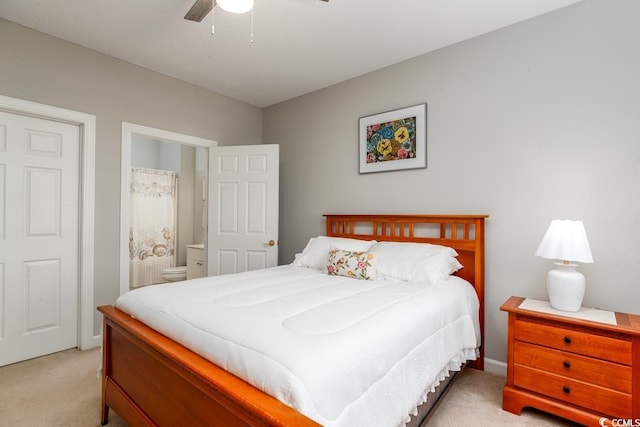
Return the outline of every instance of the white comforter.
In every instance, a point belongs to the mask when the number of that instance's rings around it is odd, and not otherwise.
[[[400,426],[450,370],[457,370],[464,361],[475,358],[479,340],[477,321],[478,302],[472,287],[460,278],[452,277],[443,284],[426,286],[392,281],[366,281],[327,275],[312,269],[288,265],[263,270],[146,287],[129,292],[118,299],[116,306],[155,329],[320,423],[327,426]]]

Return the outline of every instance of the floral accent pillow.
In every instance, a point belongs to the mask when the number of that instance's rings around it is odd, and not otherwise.
[[[326,267],[326,273],[330,275],[335,275],[367,280],[375,280],[375,267],[372,265],[375,255],[369,252],[361,252],[338,249],[329,249],[328,263]]]

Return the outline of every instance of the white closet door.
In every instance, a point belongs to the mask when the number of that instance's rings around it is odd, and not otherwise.
[[[79,173],[80,130],[79,126],[14,114],[0,112],[0,366],[74,347],[78,345],[78,319]]]

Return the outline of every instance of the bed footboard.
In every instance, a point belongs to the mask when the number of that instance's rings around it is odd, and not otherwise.
[[[148,327],[112,306],[103,306],[98,308],[104,316],[102,394],[101,423],[107,425],[110,408],[117,412],[131,426],[178,425],[203,426],[319,426],[315,422],[282,403]]]

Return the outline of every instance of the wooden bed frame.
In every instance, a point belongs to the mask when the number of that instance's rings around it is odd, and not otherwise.
[[[110,408],[117,412],[130,426],[182,425],[197,426],[317,426],[318,424],[291,408],[138,321],[113,306],[102,306],[97,308],[104,315],[101,423],[107,425]],[[480,329],[484,339],[484,221],[487,215],[342,215],[326,215],[327,235],[382,241],[424,242],[450,246],[458,251],[460,261],[464,266],[458,274],[474,285],[480,301]],[[469,364],[479,370],[484,369],[484,351],[481,345],[479,359]]]

